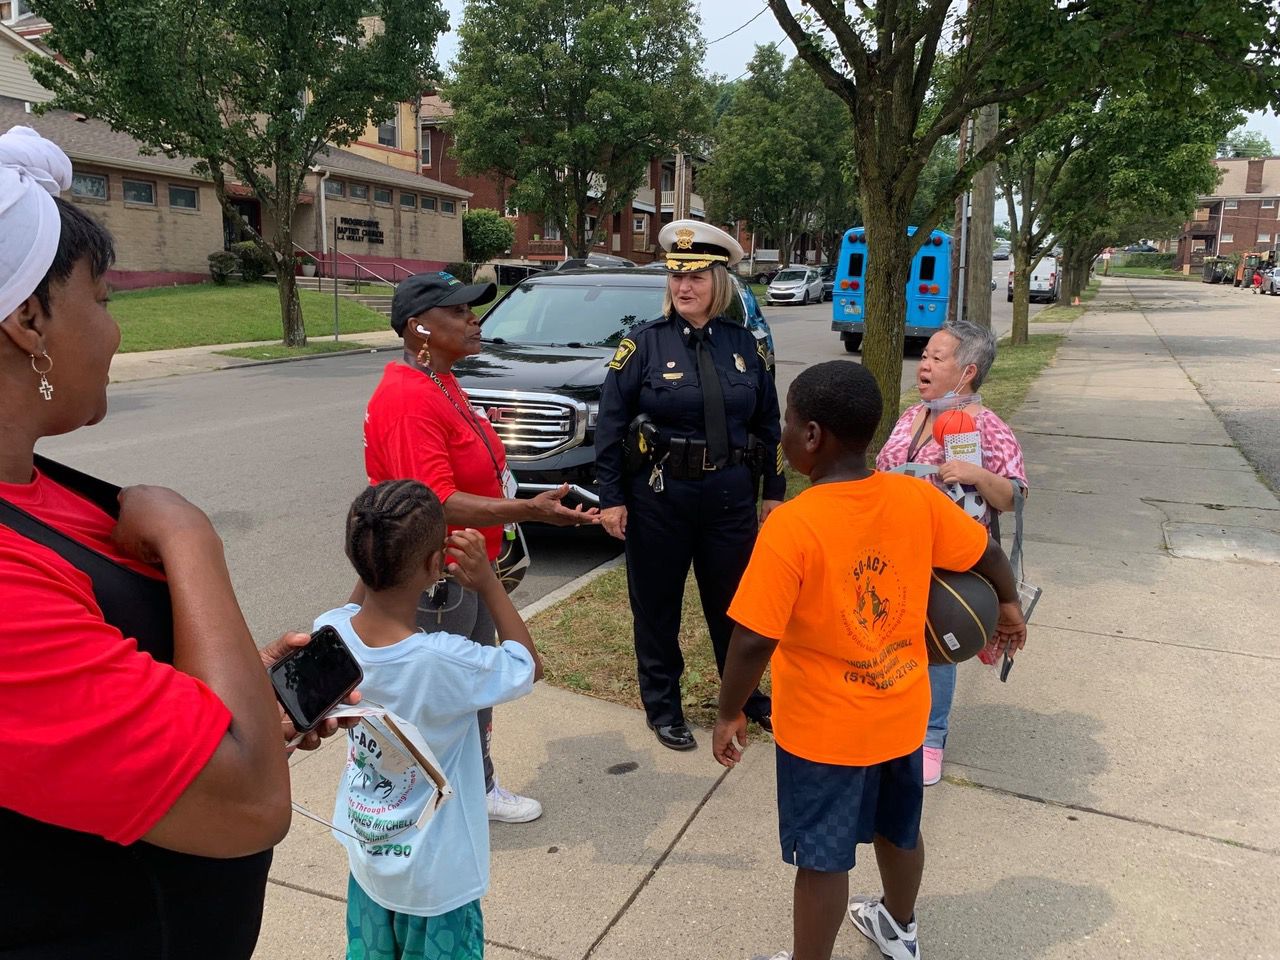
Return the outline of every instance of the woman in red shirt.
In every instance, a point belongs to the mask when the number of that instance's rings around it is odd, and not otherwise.
[[[106,309],[113,242],[104,228],[75,206],[55,197],[72,182],[66,154],[29,128],[16,127],[0,137],[0,561],[0,729],[0,843],[14,868],[0,872],[0,956],[52,958],[127,956],[147,960],[249,960],[258,934],[271,847],[283,837],[290,820],[289,778],[278,710],[263,665],[233,593],[220,539],[206,515],[175,493],[158,487],[116,488],[34,455],[38,440],[97,423],[106,415],[108,372],[121,332]],[[261,653],[272,658],[286,648],[284,638]]]
[[[515,523],[532,520],[565,527],[598,522],[598,510],[570,510],[560,502],[568,492],[568,484],[530,499],[516,499],[503,445],[487,418],[473,406],[451,371],[459,359],[482,352],[480,324],[471,306],[492,301],[497,290],[493,284],[465,284],[445,272],[412,276],[399,284],[393,299],[391,324],[406,345],[402,358],[389,364],[367,407],[364,428],[366,473],[370,484],[399,479],[413,479],[428,485],[443,503],[449,530],[477,527],[486,537],[491,561],[497,559]],[[450,581],[423,597],[418,614],[418,625],[427,631],[447,631],[489,646],[495,643],[494,623],[479,596]],[[479,715],[490,820],[525,823],[542,815],[539,801],[505,791],[496,781],[489,749],[493,711],[485,710]],[[363,599],[359,587],[353,601]]]

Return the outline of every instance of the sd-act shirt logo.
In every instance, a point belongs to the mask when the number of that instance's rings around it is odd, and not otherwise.
[[[347,765],[348,791],[348,817],[354,832],[366,841],[382,839],[406,829],[415,823],[421,810],[421,796],[425,778],[412,760],[390,744],[387,737],[365,720],[349,731],[349,751]]]
[[[905,614],[907,591],[898,575],[896,564],[875,551],[869,551],[854,563],[844,578],[840,616],[845,633],[852,647],[853,656],[845,659],[844,681],[886,690],[921,665],[911,653],[912,638],[894,639]]]

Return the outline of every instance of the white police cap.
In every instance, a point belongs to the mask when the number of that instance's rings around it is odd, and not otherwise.
[[[744,252],[739,242],[727,232],[706,222],[686,219],[674,221],[663,226],[658,236],[658,242],[665,252],[665,266],[669,273],[684,273],[704,271],[717,264],[733,266],[743,258]]]

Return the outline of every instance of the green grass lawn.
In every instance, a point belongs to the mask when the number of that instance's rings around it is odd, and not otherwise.
[[[529,626],[543,656],[546,680],[555,685],[633,707],[640,707],[625,568],[611,570],[564,601],[534,617]],[[689,722],[707,727],[714,723],[719,684],[711,646],[697,597],[696,585],[691,576],[686,585],[679,639],[686,666],[681,685],[684,716]],[[981,391],[984,404],[1007,421],[1013,417],[1039,373],[1051,363],[1063,337],[1055,334],[1035,334],[1022,347],[1001,343],[997,358]],[[787,497],[793,497],[810,484],[808,478],[787,467]],[[900,412],[920,399],[914,387],[901,396]],[[761,687],[768,691],[769,677],[767,670]]]
[[[273,285],[233,283],[222,286],[209,283],[114,293],[109,310],[122,328],[121,352],[128,352],[283,339],[277,288]],[[300,299],[308,337],[332,336],[334,324],[333,295],[301,290]],[[339,330],[344,334],[388,329],[387,318],[352,301],[339,300]]]
[[[1123,278],[1160,279],[1200,282],[1202,278],[1197,274],[1184,274],[1180,271],[1168,270],[1160,268],[1144,267],[1112,266],[1106,275]]]
[[[254,360],[276,360],[369,348],[350,340],[333,340],[329,334],[330,339],[310,338],[304,347],[289,347],[279,343],[263,343],[250,346],[215,351],[221,355]]]

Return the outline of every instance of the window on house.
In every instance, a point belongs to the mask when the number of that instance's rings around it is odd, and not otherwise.
[[[333,197],[344,197],[346,192],[345,185],[342,181],[336,181],[332,179],[326,179],[324,183],[324,191],[326,196]]]
[[[1271,233],[1259,233],[1257,237],[1257,242],[1262,243],[1271,243]]]
[[[28,0],[0,0],[0,21],[7,23],[13,22],[31,13],[31,7]]]
[[[432,165],[432,157],[430,133],[430,129],[422,129],[421,165],[428,167]]]
[[[393,148],[397,148],[399,144],[398,137],[398,129],[397,118],[394,116],[378,125],[378,144]]]
[[[389,206],[392,202],[392,191],[387,188],[379,188],[375,187],[373,191],[373,198],[375,203]]]
[[[150,182],[124,179],[122,184],[124,203],[152,206],[156,206],[155,185]]]
[[[408,209],[416,209],[417,205],[417,198],[416,194],[400,193],[400,207]]]
[[[469,202],[465,200],[460,201],[460,207],[461,213],[465,215],[469,212]]]
[[[442,199],[440,203],[440,209],[443,214],[450,215],[455,215],[457,211],[456,202],[452,200],[444,200]]]
[[[105,176],[90,174],[74,174],[73,179],[72,192],[74,197],[89,199],[108,200],[108,182]]]
[[[1274,197],[1269,199],[1263,199],[1260,206],[1264,209],[1270,209],[1276,207],[1276,202]]]
[[[436,211],[437,203],[436,197],[426,196],[421,197],[421,208],[425,211]]]
[[[543,239],[550,241],[561,241],[562,235],[559,227],[553,222],[549,220],[544,220],[543,225]]]
[[[366,184],[357,184],[353,183],[349,185],[349,192],[351,199],[368,200],[369,189]]]
[[[170,207],[179,209],[194,210],[198,209],[198,189],[174,185],[169,185],[168,190]]]
[[[586,233],[588,237],[592,236],[595,232],[598,221],[598,217],[591,215],[586,215]]]
[[[1224,204],[1225,208],[1229,210],[1233,210],[1238,208],[1238,200],[1226,200]]]
[[[672,191],[674,188],[674,172],[668,169],[664,169],[661,176],[661,191]]]
[[[1225,233],[1221,235],[1220,242],[1224,244],[1234,242],[1234,237],[1232,233]]]
[[[633,216],[633,233],[642,235],[647,232],[647,226],[648,218],[643,216]]]
[[[515,206],[507,199],[504,203],[504,217],[511,218],[519,218],[519,208]]]

